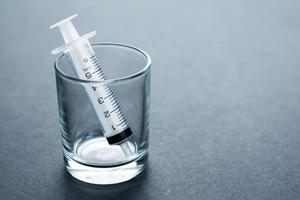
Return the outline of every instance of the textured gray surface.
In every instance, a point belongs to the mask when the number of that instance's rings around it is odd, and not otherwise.
[[[187,2],[181,1],[80,1],[7,1],[1,1],[0,12],[0,50],[0,187],[0,199],[185,199],[299,199],[300,195],[300,52],[300,1],[191,1]],[[95,29],[99,33],[92,41],[107,41],[128,43],[142,48],[150,54],[153,60],[151,135],[151,143],[148,169],[143,175],[130,182],[109,187],[95,187],[76,182],[65,173],[58,131],[57,106],[53,65],[54,57],[50,55],[50,50],[61,44],[62,40],[57,31],[48,30],[48,25],[76,12],[80,15],[75,22],[81,34]]]

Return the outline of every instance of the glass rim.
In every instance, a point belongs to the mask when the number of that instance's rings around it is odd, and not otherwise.
[[[72,81],[86,83],[99,83],[104,84],[120,82],[130,80],[140,76],[144,74],[150,69],[151,63],[151,59],[149,55],[144,51],[140,48],[125,44],[119,43],[103,42],[105,43],[93,43],[90,45],[94,47],[105,46],[120,47],[130,49],[135,51],[142,55],[146,59],[146,63],[144,67],[140,70],[134,73],[132,73],[126,76],[122,76],[117,78],[108,78],[105,80],[98,81],[96,80],[87,80],[71,76],[64,72],[59,68],[58,63],[65,54],[66,53],[60,53],[56,59],[54,63],[54,67],[57,74],[58,74],[64,78],[69,80]]]

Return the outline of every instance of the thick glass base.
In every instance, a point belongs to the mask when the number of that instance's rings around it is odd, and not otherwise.
[[[133,156],[132,159],[127,162],[119,162],[122,160],[126,160],[126,156],[122,150],[119,145],[108,145],[104,138],[91,138],[93,139],[82,140],[76,144],[76,152],[78,161],[65,154],[66,169],[73,177],[87,183],[104,185],[113,184],[124,182],[129,180],[133,178],[143,171],[146,163],[147,157],[147,151],[139,155],[138,156],[136,152]],[[129,147],[134,149],[134,145],[132,143]]]
[[[66,163],[66,168],[69,173],[75,178],[79,180],[87,183],[103,185],[115,184],[127,181],[135,177],[142,172],[145,166],[145,161],[142,160],[144,160],[146,156],[143,156],[143,157],[139,159],[123,165],[116,167],[105,167],[107,168],[97,167],[87,166],[79,163],[73,160],[67,158],[65,159]]]

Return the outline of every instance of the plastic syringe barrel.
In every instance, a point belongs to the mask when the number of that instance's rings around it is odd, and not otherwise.
[[[106,85],[96,84],[92,84],[86,85],[85,83],[84,87],[88,94],[97,116],[104,130],[104,133],[109,144],[116,144],[120,143],[125,140],[133,134],[127,123],[122,113],[118,103],[111,88]],[[87,80],[98,81],[103,81],[106,79],[101,67],[88,41],[85,40],[81,42],[73,45],[73,47],[68,50],[74,65],[74,69],[79,77]]]

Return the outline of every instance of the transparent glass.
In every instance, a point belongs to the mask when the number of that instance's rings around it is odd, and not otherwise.
[[[57,92],[59,112],[59,121],[63,150],[67,171],[74,177],[82,181],[95,184],[113,184],[126,181],[134,177],[143,171],[147,158],[148,149],[150,96],[151,60],[149,56],[143,51],[137,48],[121,44],[107,43],[101,43],[92,45],[95,54],[106,76],[106,80],[100,81],[89,81],[85,79],[80,79],[74,71],[74,64],[70,58],[69,53],[61,54],[56,60],[55,65]],[[108,87],[112,90],[122,112],[133,134],[129,138],[128,146],[133,154],[126,155],[119,144],[110,145],[107,141],[103,127],[96,115],[96,111],[85,88],[95,86],[104,87]]]

